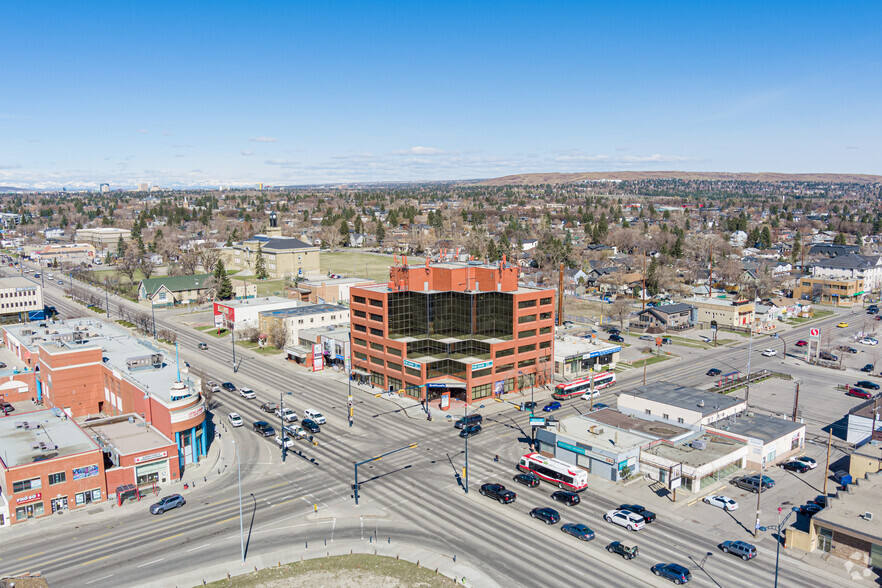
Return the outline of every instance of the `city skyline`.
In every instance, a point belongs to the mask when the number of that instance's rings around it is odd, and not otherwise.
[[[134,187],[142,183],[172,187],[195,186],[449,180],[493,177],[516,173],[657,170],[812,173],[881,173],[878,103],[882,43],[873,28],[882,10],[873,3],[776,5],[743,2],[736,7],[687,3],[616,6],[561,2],[539,8],[527,3],[426,6],[338,3],[310,6],[269,1],[257,7],[230,3],[130,6],[95,1],[86,6],[17,4],[3,8],[8,31],[1,42],[9,88],[0,102],[0,185],[32,189]]]

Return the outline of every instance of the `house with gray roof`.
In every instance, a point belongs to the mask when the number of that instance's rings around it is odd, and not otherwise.
[[[866,293],[872,292],[882,287],[882,256],[876,255],[863,255],[855,253],[847,253],[808,264],[807,268],[813,277],[822,279],[841,280],[858,279],[863,281],[862,290]]]
[[[187,304],[197,303],[200,299],[211,298],[213,294],[213,280],[208,280],[214,275],[209,273],[180,276],[170,276],[146,279],[141,280],[138,287],[139,303],[144,301],[158,308]]]

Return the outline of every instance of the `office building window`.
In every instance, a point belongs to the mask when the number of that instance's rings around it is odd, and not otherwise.
[[[533,344],[529,344],[521,346],[518,347],[518,353],[525,353],[533,351],[537,350],[536,349],[536,345],[535,343]]]
[[[402,355],[402,351],[394,347],[390,346],[386,347],[386,352],[391,355],[394,355],[399,357]]]
[[[537,303],[538,302],[534,299],[530,300],[523,300],[518,302],[518,308],[521,309],[535,307]]]
[[[382,315],[378,314],[371,313],[370,315],[370,319],[374,321],[382,322],[384,320],[383,319]]]
[[[367,346],[367,344],[366,340],[358,338],[354,338],[354,343],[361,346]]]
[[[370,331],[371,334],[378,337],[383,337],[383,330],[381,329],[371,328]]]
[[[519,332],[518,334],[518,338],[525,338],[535,336],[537,330],[533,329],[527,329],[529,330],[524,330]]]
[[[487,368],[485,369],[484,369],[472,371],[471,375],[473,379],[474,379],[490,375],[492,371],[492,368]]]
[[[509,349],[501,349],[496,352],[495,355],[496,358],[500,358],[508,356],[514,355],[516,349],[512,348],[507,348]]]
[[[376,307],[382,308],[383,306],[383,301],[378,299],[370,299],[370,305]]]
[[[48,482],[50,486],[53,485],[63,483],[65,482],[66,478],[65,472],[61,472],[48,475]]]
[[[536,321],[536,315],[526,315],[518,317],[518,322],[519,324],[523,324]]]
[[[385,347],[381,344],[373,342],[370,343],[370,348],[373,350],[383,352]]]
[[[540,305],[547,305],[552,303],[552,298],[550,297],[545,297],[547,298],[542,298],[540,301]]]
[[[365,297],[356,295],[352,297],[353,302],[355,303],[364,304],[366,300],[365,301]]]
[[[522,368],[531,366],[535,365],[536,361],[534,358],[533,359],[529,359],[520,361],[518,363],[518,368]]]

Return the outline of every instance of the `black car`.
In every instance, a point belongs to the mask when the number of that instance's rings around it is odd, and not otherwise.
[[[715,368],[710,368],[706,373],[707,376],[718,376],[722,374],[722,370]]]
[[[311,419],[306,418],[301,421],[301,426],[305,429],[314,434],[320,432],[321,430],[319,426],[316,422]]]
[[[459,435],[461,438],[465,438],[473,436],[478,434],[482,431],[482,427],[479,423],[474,425],[469,425],[465,427],[460,431]]]
[[[618,335],[620,334],[620,330],[615,328],[606,328],[605,330],[608,334],[613,335]]]
[[[508,490],[501,484],[488,483],[481,486],[479,491],[481,495],[496,499],[502,504],[508,504],[514,502],[516,499],[516,494],[512,491]]]
[[[572,523],[564,524],[560,529],[565,533],[569,534],[583,541],[592,541],[595,537],[595,532],[584,524]]]
[[[237,390],[236,389],[235,385],[230,382],[225,382],[221,384],[221,387],[226,390],[231,392],[235,392]]]
[[[253,423],[253,430],[258,433],[265,437],[275,436],[275,431],[273,427],[264,421],[257,421]]]
[[[560,515],[556,510],[546,507],[538,507],[531,510],[529,514],[533,518],[537,518],[544,521],[547,524],[557,524],[560,520]]]
[[[608,545],[606,548],[608,552],[621,555],[623,558],[628,560],[633,559],[639,555],[639,551],[636,545],[632,547],[624,545],[620,542],[616,541]]]
[[[623,504],[618,507],[619,510],[627,510],[644,517],[644,519],[647,524],[653,522],[656,518],[656,513],[649,511],[644,507],[640,505],[628,504]]]
[[[784,463],[781,467],[788,471],[793,471],[801,474],[804,473],[810,469],[806,464],[796,461],[791,461]]]
[[[862,388],[876,390],[880,389],[880,386],[874,382],[868,381],[858,381],[856,384],[857,386]]]
[[[841,346],[839,349],[844,352],[855,354],[859,351],[855,348],[847,346]]]
[[[540,479],[532,473],[522,473],[514,476],[513,480],[528,487],[532,488],[536,487],[540,485]]]
[[[531,410],[536,409],[538,405],[539,404],[533,401],[522,402],[522,410]]]
[[[689,582],[692,577],[691,573],[686,567],[673,563],[667,564],[656,564],[649,569],[657,576],[660,576],[670,580],[676,584],[684,584]]]
[[[816,503],[812,502],[813,503],[806,504],[800,507],[797,514],[810,518],[812,517],[824,508]]]
[[[624,342],[624,338],[622,336],[618,335],[613,335],[609,337],[609,340],[613,342],[622,343]]]
[[[870,373],[874,371],[874,364],[867,364],[859,370],[866,373]]]
[[[568,506],[572,506],[576,505],[580,503],[580,497],[576,494],[572,492],[566,491],[555,491],[551,496],[552,499],[558,502],[560,502]]]
[[[2,411],[4,415],[7,415],[12,412],[15,411],[15,406],[14,408],[11,404],[4,402],[0,404],[0,411]]]

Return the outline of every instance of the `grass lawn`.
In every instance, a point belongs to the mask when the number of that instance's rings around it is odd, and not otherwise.
[[[256,285],[257,291],[257,297],[275,296],[279,296],[283,297],[287,296],[285,288],[289,285],[293,285],[293,281],[289,281],[285,279],[267,280],[258,280],[254,277],[250,277],[246,279],[240,279],[230,276],[231,282],[234,287],[245,284],[252,285]]]
[[[311,559],[248,573],[231,578],[206,584],[211,587],[243,587],[248,588],[315,585],[320,586],[346,586],[350,588],[373,588],[379,586],[416,587],[430,588],[455,585],[455,581],[432,570],[409,562],[388,557],[360,554]]]
[[[283,350],[270,345],[264,347],[260,347],[257,343],[253,343],[249,341],[238,341],[237,344],[239,346],[250,349],[258,353],[269,355],[275,355],[283,353]]]
[[[381,282],[387,282],[389,278],[389,267],[393,262],[393,256],[356,251],[340,251],[331,253],[321,252],[320,257],[320,268],[323,274],[332,273],[352,277],[364,277]],[[408,256],[408,265],[425,264],[425,257]],[[397,256],[400,264],[402,256]]]
[[[668,360],[672,356],[664,355],[658,355],[646,358],[629,363],[634,368],[640,368],[644,366],[644,364],[648,366],[657,363]]]
[[[222,338],[229,334],[229,330],[225,329],[220,329],[219,334],[215,326],[210,325],[203,326],[197,327],[195,329],[216,337],[217,338]]]

